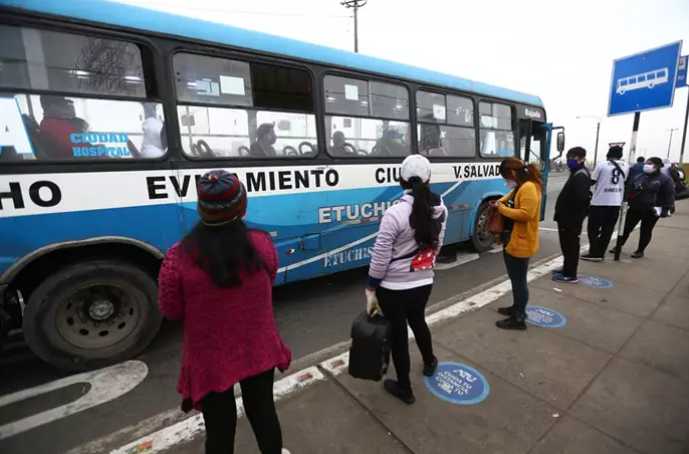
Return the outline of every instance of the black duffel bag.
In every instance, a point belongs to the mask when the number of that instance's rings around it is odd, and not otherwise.
[[[349,374],[355,378],[379,381],[383,378],[388,368],[390,359],[391,339],[392,328],[389,321],[380,315],[369,316],[366,312],[362,312],[353,322],[351,330],[352,341],[349,354]]]

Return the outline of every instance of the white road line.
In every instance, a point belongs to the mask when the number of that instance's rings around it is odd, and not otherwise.
[[[558,232],[558,229],[556,228],[543,227],[539,227],[540,232],[541,231],[554,232]]]
[[[467,263],[480,259],[480,255],[476,253],[460,253],[455,261],[450,263],[436,263],[434,267],[435,270],[448,270]]]
[[[191,441],[198,435],[204,432],[205,428],[202,415],[197,413],[177,423],[134,441],[110,452],[113,454],[128,454],[139,453],[152,454],[160,452],[180,444]],[[290,395],[318,382],[326,379],[318,367],[312,366],[281,379],[275,382],[273,389],[275,401],[279,401]],[[241,397],[236,399],[238,417],[243,416],[243,405]],[[75,449],[75,453],[82,452]]]
[[[0,397],[0,408],[21,401],[38,396],[76,384],[83,383],[90,383],[90,389],[76,400],[52,409],[0,426],[0,440],[29,430],[102,404],[113,400],[125,394],[142,382],[148,374],[148,367],[142,361],[127,361],[122,363],[95,371],[79,374]]]
[[[174,408],[157,414],[140,422],[133,426],[129,426],[101,438],[93,440],[85,444],[69,450],[64,454],[101,454],[107,451],[108,447],[120,445],[123,442],[128,443],[133,439],[138,439],[152,433],[166,428],[173,425],[183,419],[188,418],[185,414],[181,412],[179,408]]]

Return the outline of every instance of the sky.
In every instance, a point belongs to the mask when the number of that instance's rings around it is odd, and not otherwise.
[[[680,40],[684,42],[683,54],[689,54],[689,1],[685,0],[522,0],[463,1],[457,0],[370,0],[359,12],[359,51],[364,54],[435,70],[540,96],[546,107],[549,121],[566,128],[567,148],[577,145],[585,147],[593,156],[597,118],[601,120],[599,158],[604,157],[609,142],[626,142],[625,151],[629,148],[634,114],[607,118],[613,60]],[[340,5],[340,0],[255,0],[249,1],[201,0],[116,0],[122,2],[223,23],[353,51],[353,22],[350,11]],[[679,128],[673,132],[670,159],[678,161],[689,87],[676,90],[673,107],[641,113],[636,155],[667,157],[671,128]],[[689,161],[689,142],[685,147],[685,162]]]

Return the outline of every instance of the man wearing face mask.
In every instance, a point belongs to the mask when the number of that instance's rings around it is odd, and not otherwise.
[[[643,258],[645,249],[652,239],[652,231],[660,217],[668,217],[670,210],[674,204],[675,193],[671,179],[662,173],[663,162],[660,158],[654,157],[647,160],[643,168],[643,174],[636,177],[632,182],[628,197],[629,205],[624,228],[624,232],[619,244],[620,249],[622,247],[637,224],[641,222],[638,248],[630,257],[635,258]]]
[[[568,283],[578,283],[577,275],[580,247],[580,237],[584,220],[587,214],[591,198],[591,181],[589,173],[585,166],[586,149],[579,147],[573,147],[567,153],[567,165],[570,171],[570,176],[561,191],[556,202],[554,219],[557,223],[560,243],[564,261],[563,268],[553,273],[553,280]]]

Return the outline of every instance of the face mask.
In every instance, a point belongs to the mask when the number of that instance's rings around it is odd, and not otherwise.
[[[506,184],[509,189],[513,189],[517,187],[517,183],[513,180],[506,180]]]
[[[578,160],[574,159],[568,159],[567,161],[567,165],[570,170],[574,171],[578,170],[581,166],[581,164]]]
[[[651,164],[644,164],[643,168],[643,172],[647,174],[651,174],[655,172],[655,166]]]

